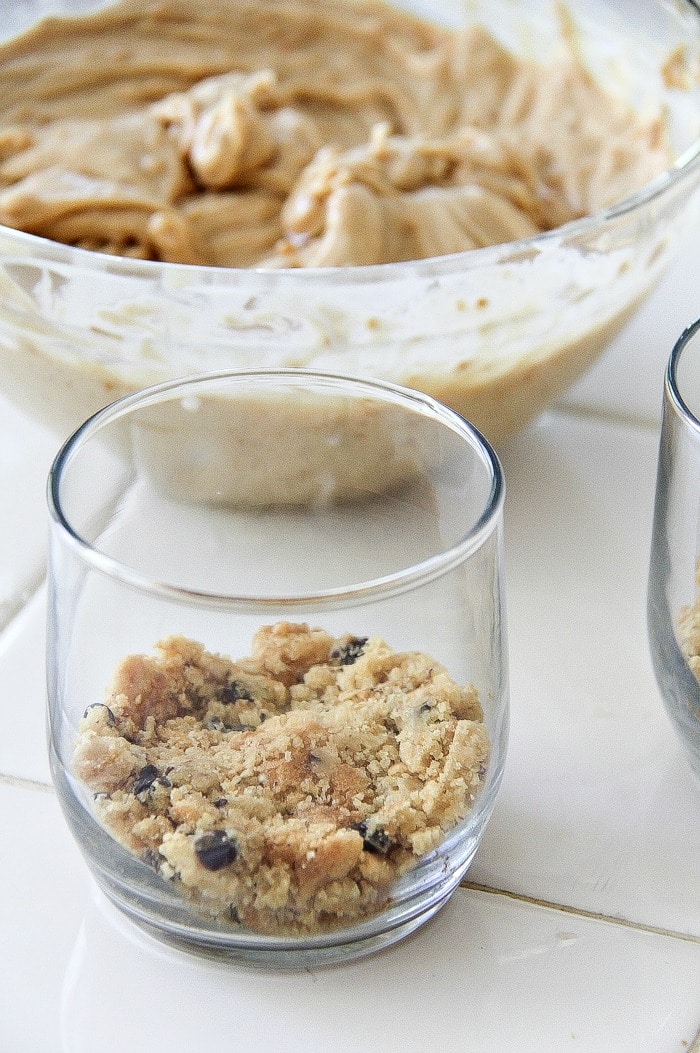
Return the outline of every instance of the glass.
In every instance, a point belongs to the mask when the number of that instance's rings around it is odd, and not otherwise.
[[[469,423],[429,397],[391,385],[299,370],[204,374],[126,397],[94,415],[69,439],[57,457],[49,478],[50,534],[48,657],[49,738],[52,773],[65,816],[99,886],[119,908],[154,935],[199,950],[260,962],[291,965],[347,959],[394,942],[427,920],[457,887],[474,855],[495,801],[503,769],[508,723],[508,682],[502,575],[503,476],[495,452]],[[382,889],[372,909],[347,907],[347,922],[315,920],[301,932],[273,931],[277,907],[242,923],[239,905],[224,919],[208,910],[224,871],[251,863],[237,848],[229,810],[242,804],[186,765],[206,748],[265,734],[267,745],[285,722],[250,679],[226,681],[204,718],[179,688],[164,686],[140,658],[131,658],[120,689],[129,694],[132,725],[125,724],[123,698],[105,695],[115,670],[125,657],[151,654],[156,643],[173,634],[235,659],[251,655],[251,638],[262,626],[319,626],[336,640],[350,634],[330,662],[354,677],[371,639],[381,637],[393,650],[428,653],[424,704],[409,711],[401,729],[387,717],[380,734],[403,738],[433,720],[435,662],[461,687],[473,683],[483,709],[483,722],[459,722],[486,731],[490,746],[475,769],[474,802],[443,826],[442,838],[391,881],[371,869],[393,866],[402,832],[371,826],[372,790],[365,785],[344,800],[343,844],[361,845],[362,878],[347,878],[355,894],[371,870]],[[182,727],[203,720],[170,764],[152,762],[177,717]],[[173,827],[191,854],[182,866],[147,843]],[[266,786],[279,783],[284,762],[296,763],[297,739],[291,746],[254,778]],[[331,746],[307,751],[298,783],[327,763],[337,772]],[[339,892],[338,875],[322,859],[316,879],[322,895]],[[370,758],[362,772],[388,767],[382,747],[369,748],[364,725],[358,739]],[[469,786],[458,761],[439,792]],[[293,883],[305,866],[294,859],[279,866]],[[303,908],[322,913],[323,901],[314,894]],[[256,850],[264,861],[270,842],[266,832]],[[299,691],[300,672],[293,669],[288,692]],[[201,690],[190,677],[183,692]],[[262,878],[251,878],[256,896]]]
[[[652,659],[659,688],[669,717],[686,752],[695,775],[700,778],[700,571],[700,323],[700,319],[683,333],[673,349],[666,372],[653,527],[648,596],[648,626]]]

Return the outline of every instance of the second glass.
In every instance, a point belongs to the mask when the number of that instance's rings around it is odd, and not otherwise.
[[[683,333],[672,351],[665,376],[662,423],[657,478],[648,593],[648,628],[652,659],[658,684],[667,712],[696,776],[700,779],[700,324],[699,320]]]

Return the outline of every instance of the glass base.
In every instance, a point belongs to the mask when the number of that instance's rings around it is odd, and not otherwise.
[[[101,893],[124,917],[161,943],[211,959],[282,969],[298,969],[347,962],[372,954],[403,939],[427,922],[444,905],[463,878],[475,854],[485,823],[478,823],[478,829],[465,836],[455,832],[434,855],[396,884],[393,897],[380,912],[341,928],[305,935],[265,935],[240,926],[218,923],[196,913],[188,901],[144,863],[127,853],[95,819],[77,794],[75,787],[51,748],[52,775],[65,818]]]
[[[187,953],[208,961],[284,971],[292,971],[349,963],[379,952],[403,940],[427,923],[449,900],[454,889],[450,889],[442,898],[408,921],[391,929],[362,937],[326,946],[303,946],[301,941],[289,941],[286,947],[268,948],[242,947],[208,938],[206,934],[154,922],[139,914],[104,888],[98,881],[98,887],[118,917],[127,925],[134,926],[139,933],[174,951]]]

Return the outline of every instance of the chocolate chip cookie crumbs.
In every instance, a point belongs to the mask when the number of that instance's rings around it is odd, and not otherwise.
[[[420,652],[395,653],[382,639],[350,636],[335,639],[321,629],[283,622],[261,628],[254,638],[251,657],[234,660],[207,652],[200,644],[177,636],[159,642],[154,656],[131,655],[119,665],[105,703],[88,707],[81,722],[74,755],[75,774],[90,789],[97,817],[127,849],[180,889],[205,916],[270,934],[315,933],[360,920],[380,910],[396,880],[440,844],[447,832],[469,812],[485,776],[490,747],[476,688],[458,686],[442,666]]]
[[[678,624],[679,643],[683,654],[694,676],[700,683],[700,562],[698,562],[695,575],[696,595],[693,603],[683,607],[679,613]]]

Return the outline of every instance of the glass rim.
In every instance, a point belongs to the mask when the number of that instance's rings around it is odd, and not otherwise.
[[[700,438],[700,420],[690,408],[683,395],[678,375],[680,363],[684,352],[692,341],[700,332],[700,317],[683,331],[673,348],[667,366],[665,382],[666,397],[678,415],[684,419],[687,424],[695,430]]]
[[[120,583],[143,593],[192,606],[249,611],[267,611],[278,608],[297,609],[323,607],[330,609],[369,602],[406,592],[440,577],[467,559],[491,536],[500,519],[505,497],[505,477],[496,451],[476,427],[459,414],[427,394],[386,381],[345,374],[292,367],[271,368],[239,369],[203,372],[153,385],[122,397],[92,415],[65,440],[55,457],[48,474],[46,494],[51,524],[87,565]],[[295,385],[315,382],[341,392],[347,387],[431,418],[462,437],[485,467],[490,481],[489,490],[480,513],[466,532],[446,549],[392,573],[343,586],[305,593],[261,597],[204,591],[154,579],[102,551],[83,537],[72,524],[62,505],[61,486],[64,472],[81,448],[107,426],[139,409],[186,395],[223,381],[247,381],[266,383],[283,380]]]

